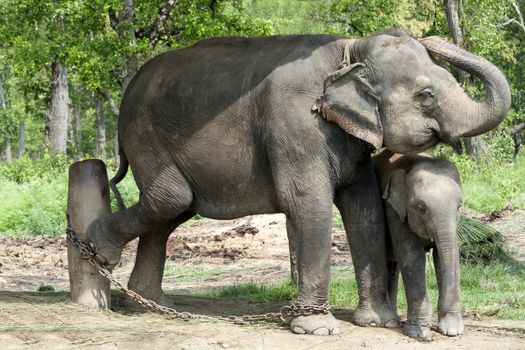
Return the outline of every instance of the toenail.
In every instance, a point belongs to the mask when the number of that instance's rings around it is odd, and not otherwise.
[[[300,327],[294,327],[292,330],[293,333],[300,334],[304,334],[306,333],[304,329]]]
[[[313,335],[318,335],[322,336],[325,335],[329,335],[330,333],[328,329],[324,327],[322,327],[317,329],[312,332]]]
[[[400,327],[400,323],[396,320],[390,320],[386,322],[385,323],[385,327],[388,328],[398,328]]]

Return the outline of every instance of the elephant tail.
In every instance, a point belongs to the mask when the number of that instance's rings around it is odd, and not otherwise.
[[[119,152],[120,163],[118,170],[114,177],[109,181],[109,185],[114,195],[118,205],[119,210],[123,210],[127,208],[116,185],[126,176],[129,167],[129,163],[125,154],[120,147]]]

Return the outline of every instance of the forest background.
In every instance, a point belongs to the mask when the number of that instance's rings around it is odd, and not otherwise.
[[[501,0],[310,0],[91,0],[0,0],[0,234],[63,234],[65,227],[65,210],[67,190],[67,167],[74,161],[93,157],[105,159],[112,174],[118,162],[116,154],[118,109],[122,93],[133,76],[146,60],[164,51],[190,45],[203,38],[238,35],[248,36],[307,33],[328,33],[348,37],[364,37],[388,27],[400,27],[417,37],[439,35],[496,64],[506,75],[512,90],[512,108],[504,122],[495,130],[481,137],[463,140],[466,154],[456,156],[448,146],[438,146],[433,153],[453,160],[461,171],[466,207],[475,212],[485,213],[505,207],[525,208],[525,156],[520,149],[525,127],[525,28],[522,12],[525,8],[525,1]],[[473,96],[483,95],[482,84],[463,72],[454,73]],[[120,186],[128,205],[137,200],[138,192],[130,175]]]

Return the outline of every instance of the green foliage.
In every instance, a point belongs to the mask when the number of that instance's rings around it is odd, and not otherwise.
[[[461,258],[464,263],[479,265],[485,265],[497,262],[512,264],[516,263],[509,253],[506,247],[505,239],[501,233],[489,226],[478,221],[465,216],[461,216],[457,227]]]
[[[65,218],[66,206],[67,184],[67,177],[66,173],[62,173],[44,178],[31,178],[25,182],[19,183],[0,178],[0,191],[1,195],[0,204],[0,234],[19,235],[56,235],[65,233],[66,222]]]
[[[68,169],[71,160],[62,155],[50,155],[46,153],[43,158],[37,161],[33,161],[27,157],[22,157],[9,163],[0,164],[0,235],[59,235],[65,232],[66,222],[65,218],[67,199]],[[123,199],[129,204],[135,203],[138,199],[138,190],[134,182],[132,174],[128,175],[118,186]],[[112,210],[117,211],[117,203],[112,195]],[[110,178],[115,171],[110,167]]]
[[[46,179],[65,174],[71,161],[65,156],[61,154],[55,155],[51,155],[48,153],[44,153],[43,158],[36,160],[32,160],[27,156],[23,156],[8,163],[0,163],[0,177],[6,180],[15,182],[20,184],[28,182],[35,179]]]
[[[264,19],[270,22],[276,33],[281,35],[290,34],[313,34],[326,32],[326,24],[316,15],[319,6],[323,6],[323,1],[315,0],[311,1],[297,0],[273,0],[269,1],[263,0],[253,0],[247,3],[247,12],[251,13],[254,17]]]

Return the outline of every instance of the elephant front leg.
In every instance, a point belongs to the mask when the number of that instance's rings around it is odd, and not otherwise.
[[[358,286],[359,304],[354,314],[354,323],[361,326],[374,326],[399,327],[398,317],[389,303],[387,290],[388,280],[386,256],[384,217],[382,203],[379,193],[379,189],[371,165],[367,164],[366,170],[357,173],[362,174],[360,179],[349,186],[338,190],[336,197],[336,204],[341,213],[348,238]]]
[[[425,277],[425,265],[426,263],[424,245],[420,238],[409,229],[405,224],[400,221],[398,217],[389,204],[386,204],[386,212],[389,225],[394,253],[400,267],[402,277],[408,306],[407,315],[407,321],[403,327],[404,334],[410,337],[420,339],[425,339],[430,336],[430,332],[432,309],[430,300],[426,286]]]
[[[464,324],[462,319],[460,301],[460,279],[459,256],[459,250],[456,243],[452,255],[454,261],[448,262],[449,268],[448,270],[441,261],[440,255],[436,248],[433,249],[433,257],[439,291],[438,312],[438,331],[442,334],[450,336],[456,336],[463,333],[464,329]]]
[[[295,234],[296,238],[293,244],[297,261],[297,277],[298,293],[297,304],[301,306],[320,306],[327,303],[330,277],[331,251],[331,207],[325,203],[324,208],[314,205],[315,200],[311,199],[309,210],[294,213],[288,216],[288,225]],[[338,322],[331,313],[319,313],[311,315],[294,317],[290,324],[291,330],[295,333],[321,335],[338,334],[340,331]]]

